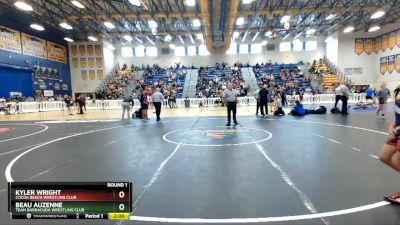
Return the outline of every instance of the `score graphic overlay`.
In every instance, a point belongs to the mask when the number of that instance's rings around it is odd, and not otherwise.
[[[127,220],[132,210],[131,204],[132,202],[132,182],[12,182],[8,184],[8,209],[12,219],[98,219]]]

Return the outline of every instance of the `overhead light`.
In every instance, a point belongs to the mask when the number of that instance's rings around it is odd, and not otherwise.
[[[193,26],[196,27],[200,27],[201,25],[201,24],[200,20],[196,18],[197,19],[193,19]]]
[[[260,32],[257,32],[254,36],[252,40],[252,42],[254,42],[258,36]]]
[[[185,43],[181,35],[178,36],[178,37],[180,40],[183,45]]]
[[[374,26],[370,28],[369,28],[368,32],[374,32],[380,29],[380,26]]]
[[[310,35],[316,32],[316,30],[312,28],[310,30],[309,28],[306,32],[306,35]]]
[[[106,21],[102,24],[105,24],[103,25],[110,29],[115,29],[115,25],[112,23],[108,21]]]
[[[265,34],[265,36],[271,36],[272,35],[272,31],[267,31]]]
[[[72,3],[72,4],[77,7],[81,9],[85,8],[85,6],[78,1],[74,0],[70,2]]]
[[[238,17],[236,21],[236,25],[240,26],[244,24],[244,17]]]
[[[298,33],[294,38],[295,39],[299,38],[302,34],[302,32]]]
[[[65,22],[63,22],[59,24],[62,28],[69,30],[72,30],[73,28],[71,25]]]
[[[286,15],[282,17],[280,21],[281,23],[285,23],[289,21],[290,19],[290,15]]]
[[[140,6],[141,4],[140,0],[129,0],[129,3],[135,6]]]
[[[202,33],[198,33],[197,35],[196,33],[196,38],[200,40],[204,40],[203,34]]]
[[[97,38],[92,36],[88,36],[88,39],[92,41],[96,42],[99,40]]]
[[[26,11],[33,11],[33,7],[25,2],[23,1],[18,1],[14,3],[15,7],[16,7],[21,10]]]
[[[156,22],[157,21],[151,20],[149,20],[148,23],[150,28],[157,28],[158,26]]]
[[[350,26],[346,27],[343,31],[344,33],[348,33],[354,30],[354,27],[353,26]]]
[[[236,31],[233,33],[233,39],[235,39],[239,37],[240,35],[240,33]]]
[[[155,42],[148,37],[146,35],[146,39],[152,44],[155,45]]]
[[[154,35],[158,34],[157,33],[157,28],[151,28],[151,33]]]
[[[126,41],[130,42],[134,39],[129,35],[124,35],[123,37]]]
[[[196,4],[196,0],[186,0],[185,2],[187,6],[195,6]]]
[[[144,42],[140,39],[136,37],[134,37],[138,42],[142,43]]]
[[[337,14],[332,14],[328,15],[325,19],[326,20],[330,20],[334,18],[334,16],[335,18]]]
[[[253,1],[251,0],[242,0],[242,3],[245,4],[249,4]]]
[[[247,36],[248,32],[246,31],[244,35],[243,34],[242,42],[244,42]]]
[[[172,39],[171,34],[170,36],[169,34],[165,36],[164,41],[166,42],[170,42]]]
[[[68,37],[65,37],[64,40],[68,42],[74,42],[74,40]]]
[[[283,40],[287,39],[290,35],[290,33],[288,33],[288,34],[284,36],[282,40]]]
[[[290,23],[289,22],[285,22],[284,25],[284,27],[286,30],[290,28]]]
[[[109,44],[109,46],[108,44],[106,48],[110,50],[115,50],[115,47],[111,44]]]
[[[38,24],[31,24],[30,27],[36,30],[41,31],[45,30],[44,27]]]
[[[173,44],[171,44],[170,43],[169,48],[174,49],[175,47],[175,45]]]
[[[266,40],[262,41],[261,44],[262,46],[267,45],[268,41]]]
[[[326,44],[327,43],[333,41],[333,38],[331,37],[329,37],[325,39]]]
[[[385,15],[385,12],[381,10],[378,11],[373,14],[372,14],[370,18],[372,19],[376,19],[381,17]]]

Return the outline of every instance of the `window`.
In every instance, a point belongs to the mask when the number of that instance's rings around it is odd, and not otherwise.
[[[229,54],[236,54],[237,52],[237,47],[236,43],[231,43],[231,45],[229,49],[228,49],[226,53]]]
[[[152,57],[156,57],[158,55],[158,51],[156,47],[146,47],[146,55]]]
[[[196,46],[190,46],[186,49],[188,50],[188,55],[191,56],[195,56],[197,52]]]
[[[199,46],[199,55],[206,56],[204,55],[209,55],[210,53],[208,51],[207,47],[203,44]]]
[[[239,53],[242,54],[247,54],[249,51],[249,45],[245,44],[241,44],[240,46],[239,44]]]
[[[306,41],[305,48],[306,51],[313,51],[317,49],[317,41]]]
[[[185,51],[185,47],[179,46],[180,47],[176,46],[174,49],[175,56],[184,56],[186,52]]]
[[[251,53],[254,54],[258,54],[262,53],[262,45],[260,44],[253,44],[249,47],[251,47]]]
[[[135,48],[135,56],[139,57],[143,57],[145,54],[145,47],[142,45],[141,45]]]
[[[133,57],[133,48],[129,47],[122,47],[121,52],[122,56],[125,57]]]
[[[303,42],[297,39],[292,42],[293,47],[293,51],[302,51],[303,49]]]
[[[291,51],[291,43],[289,42],[281,42],[280,45],[280,52],[284,52]]]

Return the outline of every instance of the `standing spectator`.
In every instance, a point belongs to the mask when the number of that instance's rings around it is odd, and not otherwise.
[[[263,116],[268,115],[268,89],[267,91],[268,86],[266,85],[265,84],[261,90],[260,89],[259,96],[260,100],[261,114]],[[264,111],[264,106],[265,108],[265,114]]]
[[[382,118],[384,118],[385,114],[385,108],[387,101],[387,100],[390,95],[390,90],[386,88],[386,84],[387,83],[383,82],[380,87],[380,89],[377,94],[379,105],[379,107],[376,114],[377,114],[377,117],[382,110]]]
[[[64,101],[66,104],[69,114],[69,115],[73,115],[72,111],[73,109],[74,102],[72,98],[70,96],[66,95],[64,97]]]
[[[155,107],[157,119],[157,121],[160,121],[161,105],[163,100],[163,96],[160,91],[160,88],[156,88],[156,91],[152,94],[151,98],[153,103]]]
[[[228,121],[226,125],[226,126],[230,126],[231,124],[231,111],[233,115],[233,120],[235,125],[239,124],[238,123],[236,119],[236,108],[237,96],[236,91],[232,89],[232,84],[229,83],[227,87],[228,88],[223,91],[223,101],[226,103],[227,107],[227,115]]]
[[[148,109],[149,103],[149,99],[148,101],[149,96],[148,96],[150,92],[149,88],[146,86],[145,85],[144,90],[141,98],[142,102],[142,114],[143,120],[149,120],[147,111]]]
[[[134,103],[133,98],[130,94],[126,94],[123,99],[122,106],[122,119],[124,119],[125,113],[126,110],[128,118],[129,120],[131,117],[130,110]]]
[[[340,112],[344,115],[348,115],[347,108],[349,107],[347,106],[349,95],[350,97],[350,91],[348,87],[350,85],[346,82],[345,82],[340,86],[341,90],[341,94],[342,108],[342,112]]]
[[[335,90],[334,88],[335,94],[335,103],[334,108],[337,108],[337,103],[338,105],[339,100],[341,100],[342,91],[341,89],[341,85],[339,84],[337,84]]]

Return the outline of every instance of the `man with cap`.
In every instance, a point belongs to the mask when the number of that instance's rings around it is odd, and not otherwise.
[[[160,121],[161,106],[163,101],[164,96],[163,95],[160,91],[160,88],[156,88],[156,91],[152,94],[151,98],[153,103],[155,107],[157,119],[157,121]]]
[[[224,102],[227,106],[227,114],[228,122],[226,125],[226,126],[230,126],[231,124],[231,111],[233,115],[233,120],[235,125],[239,124],[238,123],[236,119],[236,110],[237,92],[232,88],[232,84],[230,82],[227,86],[227,90],[226,88],[223,92],[223,100]]]

